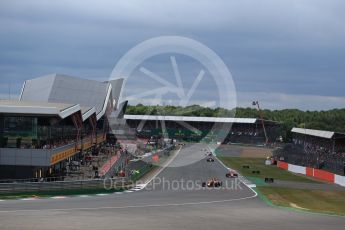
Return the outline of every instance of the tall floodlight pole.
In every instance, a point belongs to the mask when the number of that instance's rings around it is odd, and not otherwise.
[[[252,105],[257,107],[258,113],[259,111],[259,116],[260,116],[263,129],[265,137],[266,143],[267,146],[269,140],[268,139],[265,126],[262,112],[260,108],[259,102],[257,101],[253,101]]]

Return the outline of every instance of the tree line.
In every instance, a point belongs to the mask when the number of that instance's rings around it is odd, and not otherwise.
[[[281,122],[281,135],[289,140],[290,134],[290,130],[294,127],[332,131],[345,133],[345,109],[335,109],[324,111],[304,111],[296,109],[273,110],[265,109],[261,111],[264,119]],[[210,117],[226,117],[249,118],[256,118],[260,117],[258,111],[254,108],[238,108],[230,110],[222,108],[214,108],[204,107],[197,105],[193,105],[184,107],[167,105],[165,106],[149,106],[141,104],[138,104],[134,106],[128,105],[126,110],[126,114],[137,115],[164,115],[187,116]]]

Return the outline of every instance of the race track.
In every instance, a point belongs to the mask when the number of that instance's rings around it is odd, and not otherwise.
[[[206,162],[204,150],[207,146],[200,144],[184,147],[174,159],[169,166],[165,169],[142,190],[136,192],[101,196],[79,197],[71,197],[64,199],[43,199],[31,201],[14,200],[0,202],[0,223],[1,229],[129,229],[175,229],[234,229],[238,230],[245,229],[304,229],[320,230],[329,229],[342,229],[345,224],[345,218],[341,217],[321,215],[290,211],[283,209],[271,207],[262,202],[251,189],[233,179],[225,178],[226,169],[217,161],[213,162]],[[204,189],[199,186],[201,182],[205,181],[211,177],[216,177],[223,181],[223,189]]]

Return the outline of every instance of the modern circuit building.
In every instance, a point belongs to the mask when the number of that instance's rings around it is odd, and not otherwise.
[[[108,116],[116,109],[121,90],[123,79],[119,79],[108,82],[101,82],[62,75],[54,74],[26,81],[23,85],[19,100],[0,101],[0,178],[32,178],[51,177],[63,175],[67,162],[81,157],[83,152],[105,141],[109,126]]]

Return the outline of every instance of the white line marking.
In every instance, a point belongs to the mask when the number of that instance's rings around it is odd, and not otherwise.
[[[154,179],[167,167],[171,164],[173,160],[177,157],[180,152],[182,148],[182,146],[173,157],[167,162],[165,164],[162,168],[160,168],[158,172],[148,181],[144,184],[142,185],[144,185],[143,188],[144,188]]]
[[[180,148],[175,155],[164,164],[164,166],[162,166],[154,176],[153,176],[147,181],[143,184],[136,185],[134,188],[141,188],[138,190],[134,190],[136,191],[140,191],[142,190],[154,179],[169,165],[171,164],[173,160],[177,157],[180,152],[182,148],[181,146]]]
[[[132,189],[141,189],[145,186],[143,185],[139,186],[136,186]]]
[[[55,196],[50,198],[54,199],[64,199],[68,197],[65,196]]]
[[[249,185],[244,182],[244,181],[239,178],[241,182],[253,192],[255,193],[253,194],[255,194],[253,198],[258,196],[257,192],[252,188],[257,186],[254,184],[249,184]],[[222,166],[228,170],[232,170],[230,168],[226,166],[223,162],[219,160],[215,153],[209,148],[209,146],[206,147],[211,151],[214,156],[215,160],[216,158],[217,160]]]
[[[19,200],[25,201],[29,201],[38,200],[38,198],[24,198]]]
[[[54,196],[50,198],[54,199],[64,199],[68,197],[65,196]]]
[[[114,193],[118,195],[123,194],[123,192],[116,192]]]
[[[106,196],[110,194],[108,194],[96,194],[96,196]]]
[[[26,209],[20,210],[9,210],[5,211],[0,209],[0,213],[7,213],[24,212],[28,212],[49,211],[69,211],[96,210],[117,209],[142,208],[159,207],[185,206],[190,205],[196,205],[211,204],[229,202],[245,200],[254,198],[258,195],[255,191],[255,195],[248,197],[224,200],[209,201],[201,202],[192,202],[176,204],[176,203],[161,204],[143,205],[123,206],[110,206],[98,207],[80,208],[76,208],[56,209],[30,209],[24,210]]]

